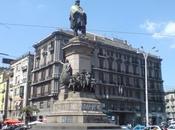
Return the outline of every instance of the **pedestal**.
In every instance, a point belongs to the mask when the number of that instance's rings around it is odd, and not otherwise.
[[[91,59],[94,48],[94,44],[92,43],[93,42],[86,39],[84,39],[77,37],[75,37],[69,41],[68,45],[66,45],[63,49],[66,59],[68,60],[71,65],[73,71],[73,75],[74,74],[78,72],[80,73],[85,70],[88,72],[91,72]]]
[[[49,115],[47,117],[47,121],[50,123],[90,123],[108,123],[108,121],[107,117],[102,111],[101,103],[96,99],[95,100],[95,95],[91,93],[75,92],[69,92],[68,94],[68,98],[64,100],[60,100],[55,103],[53,108],[53,112]]]

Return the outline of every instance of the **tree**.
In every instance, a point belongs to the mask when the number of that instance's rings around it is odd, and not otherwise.
[[[38,108],[34,107],[28,105],[28,106],[25,107],[21,109],[21,113],[23,113],[25,118],[24,117],[25,123],[26,124],[27,124],[33,114],[33,112],[34,112],[38,113],[40,110]]]

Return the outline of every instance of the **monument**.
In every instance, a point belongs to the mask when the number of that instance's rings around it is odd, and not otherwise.
[[[80,0],[76,0],[74,5],[71,6],[70,15],[69,19],[71,24],[71,29],[73,29],[75,37],[76,36],[78,36],[78,30],[82,32],[83,35],[86,35],[86,28],[87,20],[87,16],[83,9],[83,8],[80,7]]]
[[[70,19],[71,23],[71,27],[74,32],[74,38],[70,39],[68,44],[63,47],[64,56],[65,58],[63,62],[61,61],[59,62],[63,65],[62,70],[60,77],[59,94],[58,99],[53,106],[53,110],[52,110],[51,114],[47,115],[47,124],[43,125],[35,126],[33,130],[45,129],[58,130],[83,130],[88,129],[99,130],[120,129],[120,127],[109,123],[106,114],[104,114],[102,109],[102,105],[95,95],[95,80],[91,74],[92,56],[95,45],[95,41],[88,40],[88,38],[85,38],[86,32],[86,14],[80,6],[80,1],[76,0],[74,5],[71,8]],[[81,30],[82,36],[78,35],[78,30]]]

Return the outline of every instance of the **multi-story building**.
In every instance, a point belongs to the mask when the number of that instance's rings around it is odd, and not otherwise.
[[[28,104],[28,98],[30,91],[31,73],[33,65],[33,55],[29,53],[24,55],[17,59],[13,62],[11,63],[10,68],[11,73],[10,71],[9,84],[9,88],[8,105],[8,117],[19,118],[22,116],[21,113],[21,109],[24,107]]]
[[[175,90],[171,90],[173,91],[169,91],[165,93],[165,98],[166,110],[165,108],[166,112],[166,115],[168,120],[172,119],[175,120]]]
[[[90,34],[87,34],[88,39],[93,41],[94,45],[94,51],[92,57],[91,73],[96,80],[96,86],[95,93],[97,97],[104,105],[104,110],[108,115],[115,116],[116,122],[119,124],[129,123],[144,122],[145,120],[145,79],[144,60],[143,55],[137,53],[136,49],[132,47],[125,41],[117,39],[110,39]],[[54,32],[50,35],[36,44],[34,46],[35,50],[34,63],[33,76],[31,92],[31,104],[35,106],[40,109],[39,115],[45,116],[51,112],[53,103],[57,100],[59,90],[59,78],[61,70],[61,65],[59,60],[63,61],[64,57],[64,53],[62,49],[68,42],[73,36],[71,32],[61,30]],[[161,74],[161,62],[162,60],[158,57],[151,55],[150,54],[147,61],[148,65],[148,82],[149,112],[149,116],[153,124],[160,122],[163,119],[164,111],[164,97],[163,82]]]
[[[8,78],[8,69],[6,68],[4,68],[0,70],[0,121],[2,121],[5,114],[5,107],[6,101],[5,103],[6,100],[7,84],[8,80],[7,82]]]

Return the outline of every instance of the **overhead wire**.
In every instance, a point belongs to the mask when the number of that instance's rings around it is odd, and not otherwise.
[[[63,29],[68,30],[68,28],[62,28],[55,26],[39,25],[28,24],[12,23],[8,23],[0,22],[0,25],[2,25],[6,27],[7,28],[9,28],[9,26],[16,26],[27,27],[42,28],[46,28],[59,29]],[[87,30],[92,31],[98,32],[109,33],[114,33],[125,34],[138,35],[153,36],[154,34],[155,33],[151,33],[135,32],[120,31],[116,30],[110,30],[94,29],[90,29],[90,28]],[[175,37],[175,34],[169,35],[171,34],[167,35],[163,34],[159,34],[159,36],[166,37]]]

